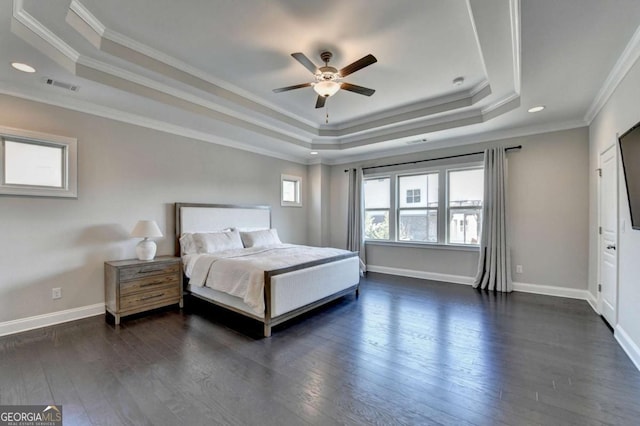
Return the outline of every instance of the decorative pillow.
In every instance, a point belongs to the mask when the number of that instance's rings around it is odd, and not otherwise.
[[[196,247],[198,253],[213,253],[226,250],[237,249],[243,248],[243,244],[241,239],[240,234],[237,230],[230,230],[230,231],[211,233],[197,233],[193,235],[193,237]]]
[[[242,232],[240,233],[243,244],[245,248],[254,247],[261,247],[265,246],[278,244],[282,244],[278,236],[277,230],[274,228],[270,229],[247,232]]]
[[[183,233],[179,239],[181,250],[182,255],[194,254],[197,253],[197,248],[192,233]]]

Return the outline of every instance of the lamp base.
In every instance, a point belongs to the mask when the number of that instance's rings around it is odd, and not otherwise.
[[[136,253],[139,260],[153,260],[155,256],[157,248],[156,243],[146,238],[139,242],[136,247]]]

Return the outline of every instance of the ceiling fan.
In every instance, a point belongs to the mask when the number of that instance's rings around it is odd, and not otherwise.
[[[315,81],[274,89],[273,92],[277,93],[311,86],[318,95],[315,108],[322,108],[325,104],[327,98],[335,94],[341,89],[367,96],[371,96],[376,90],[340,81],[343,78],[378,61],[374,56],[370,54],[354,62],[339,70],[327,64],[333,56],[331,52],[323,51],[320,56],[325,65],[321,67],[316,67],[316,65],[301,52],[290,54],[314,75]]]

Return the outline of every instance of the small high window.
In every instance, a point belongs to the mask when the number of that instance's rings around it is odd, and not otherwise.
[[[287,206],[300,207],[302,206],[301,197],[301,178],[296,176],[282,175],[281,178],[281,206]]]
[[[77,198],[77,166],[76,139],[12,129],[0,128],[0,195],[60,197]]]

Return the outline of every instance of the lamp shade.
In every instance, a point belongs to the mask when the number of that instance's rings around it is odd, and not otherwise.
[[[162,237],[163,235],[156,222],[152,220],[141,220],[137,222],[137,223],[131,233],[131,237],[149,238],[154,237]]]

